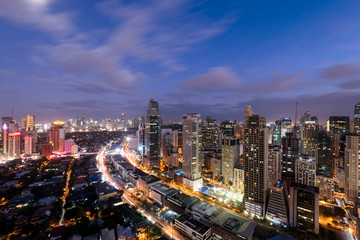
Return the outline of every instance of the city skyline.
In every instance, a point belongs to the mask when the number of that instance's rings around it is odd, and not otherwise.
[[[197,112],[204,116],[211,115],[216,121],[242,119],[245,105],[252,105],[256,113],[266,117],[271,122],[281,117],[295,117],[295,103],[299,102],[298,117],[306,110],[319,117],[319,122],[325,122],[329,116],[353,116],[353,106],[359,101],[360,47],[354,34],[360,29],[358,12],[360,7],[354,2],[341,3],[322,1],[307,3],[301,2],[241,2],[229,1],[225,3],[180,1],[161,1],[149,3],[144,1],[130,2],[101,1],[92,4],[86,1],[66,2],[55,0],[4,0],[0,12],[0,28],[4,34],[0,41],[0,48],[3,56],[0,60],[0,77],[4,90],[0,98],[0,115],[9,117],[13,108],[15,119],[19,120],[28,114],[35,114],[38,122],[70,118],[85,114],[89,119],[120,118],[120,113],[125,112],[128,119],[144,115],[148,99],[153,98],[159,102],[163,119],[181,120],[182,113]]]

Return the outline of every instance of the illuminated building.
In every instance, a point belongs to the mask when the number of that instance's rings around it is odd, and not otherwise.
[[[301,126],[301,132],[302,150],[302,154],[312,155],[310,156],[316,157],[317,151],[317,138],[319,130],[319,124],[314,122],[309,121],[305,121]]]
[[[21,129],[25,130],[26,128],[26,118],[23,118],[22,121],[21,125]]]
[[[281,147],[279,146],[270,145],[269,147],[268,154],[268,175],[269,177],[268,182],[268,186],[269,188],[275,185],[276,182],[280,179],[281,179],[281,171],[280,167],[281,157]]]
[[[126,118],[125,113],[121,113],[121,129],[127,128],[126,127]]]
[[[234,167],[239,161],[239,139],[233,136],[225,136],[222,140],[222,174],[224,182],[231,185],[234,183]]]
[[[354,132],[356,133],[360,133],[360,102],[355,105],[354,114]]]
[[[48,132],[48,135],[49,143],[51,143],[55,152],[63,152],[64,150],[65,133],[64,126],[64,122],[58,121],[54,122],[53,122],[51,127]]]
[[[21,152],[20,145],[21,133],[19,132],[13,132],[8,134],[8,157],[10,158],[14,158],[19,157]]]
[[[321,200],[325,200],[330,202],[334,202],[335,200],[335,182],[334,178],[320,174],[318,174],[316,178],[317,183],[316,185],[319,189],[319,199]]]
[[[76,145],[73,139],[68,139],[64,141],[64,151],[67,153],[71,153],[72,151],[73,146]]]
[[[247,105],[245,109],[245,115],[244,120],[245,128],[248,124],[248,121],[249,117],[253,116],[253,114],[254,114],[250,105]]]
[[[355,200],[359,197],[360,189],[360,173],[359,175],[360,169],[360,136],[352,135],[348,135],[350,136],[346,136],[346,145],[344,162],[345,176],[345,193],[346,201],[353,204]]]
[[[51,144],[49,143],[45,143],[41,145],[42,158],[43,157],[49,158],[52,154],[52,148],[53,148]]]
[[[8,123],[12,121],[13,120],[12,117],[2,117],[1,120],[1,126],[2,126],[6,123]]]
[[[281,179],[285,181],[287,185],[288,189],[289,189],[292,182],[294,182],[295,178],[295,164],[297,157],[299,153],[299,141],[295,136],[295,134],[291,133],[287,133],[285,137],[283,138],[282,139],[282,150],[281,171]]]
[[[272,137],[273,139],[273,145],[280,146],[281,144],[281,122],[282,121],[278,120],[276,122],[275,120],[275,125],[274,125]]]
[[[331,150],[331,137],[325,132],[319,132],[317,136],[317,171],[322,173],[331,174],[332,172],[332,160],[333,158]]]
[[[26,135],[24,139],[24,143],[25,147],[24,145],[25,153],[27,155],[32,155],[33,149],[33,139],[32,135]]]
[[[147,111],[146,128],[146,156],[144,159],[144,164],[146,168],[151,169],[156,168],[160,168],[160,156],[161,138],[160,133],[161,135],[160,128],[160,114],[159,105],[157,101],[150,99],[149,106]]]
[[[250,214],[252,214],[259,218],[263,219],[265,216],[266,192],[268,185],[268,129],[266,126],[266,118],[256,115],[248,118],[248,124],[245,129],[245,143],[244,152],[245,174],[244,194],[245,210]]]
[[[231,137],[235,135],[235,131],[234,124],[232,121],[227,120],[222,122],[221,121],[220,127],[221,133],[222,131],[222,136],[224,137],[229,136]]]
[[[311,186],[316,186],[316,162],[314,158],[311,156],[302,154],[298,156],[297,157],[295,165],[295,182],[298,183]]]
[[[8,156],[8,127],[7,123],[3,123],[2,128],[3,134],[2,132],[3,138],[3,156],[6,157]]]
[[[29,131],[34,131],[35,129],[35,115],[27,115],[26,120],[26,129],[24,130]]]
[[[281,137],[285,137],[287,133],[289,133],[293,132],[292,123],[292,122],[291,118],[290,118],[286,117],[288,118],[282,118],[281,121]]]
[[[271,187],[270,188],[270,197],[266,215],[266,218],[271,221],[277,224],[282,224],[286,226],[290,225],[289,224],[289,209],[288,194],[286,184],[283,180],[279,180]]]
[[[242,193],[244,190],[244,166],[242,165],[237,164],[234,168],[234,182],[233,187],[234,187],[241,190]]]
[[[216,120],[211,118],[210,116],[207,116],[205,121],[202,122],[202,130],[201,128],[202,136],[202,148],[214,147],[214,146],[218,145],[218,140],[216,137],[215,130],[216,124]]]
[[[345,133],[349,132],[350,128],[350,118],[347,116],[330,116],[329,119],[329,130],[332,132],[338,132]]]
[[[183,114],[183,137],[182,135],[183,141],[182,145],[183,151],[183,165],[182,165],[184,176],[184,184],[195,190],[196,190],[202,187],[201,169],[200,156],[201,145],[200,144],[200,138],[201,140],[200,131],[201,123],[200,114],[193,113]]]
[[[304,231],[309,231],[319,234],[319,190],[317,187],[309,186],[297,183],[292,183],[290,190],[290,215],[290,227],[295,227],[299,230]]]

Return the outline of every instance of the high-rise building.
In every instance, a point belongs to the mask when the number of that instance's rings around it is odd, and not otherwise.
[[[305,121],[301,126],[301,132],[302,150],[302,154],[312,155],[315,159],[317,152],[317,138],[319,130],[319,124],[309,121]]]
[[[221,121],[220,127],[221,133],[222,131],[222,136],[234,136],[235,134],[235,130],[234,123],[231,121],[227,120],[222,122]]]
[[[41,149],[42,157],[44,157],[48,158],[52,155],[52,151],[53,147],[50,143],[44,143],[41,145]]]
[[[266,215],[266,218],[276,224],[280,224],[284,226],[288,226],[289,224],[289,209],[288,194],[286,184],[283,180],[278,180],[270,189],[270,195],[269,202]]]
[[[26,130],[26,118],[24,118],[22,119],[21,128],[22,130]]]
[[[249,117],[253,116],[254,114],[250,105],[247,105],[245,109],[245,115],[244,120],[245,128],[248,124],[248,121]]]
[[[24,139],[24,144],[25,154],[28,155],[32,155],[33,151],[33,139],[32,135],[28,134],[30,135],[26,135]]]
[[[77,144],[75,142],[74,140],[70,138],[70,139],[65,140],[64,143],[64,151],[67,153],[71,153],[72,147]]]
[[[327,174],[331,174],[332,170],[332,162],[333,156],[331,150],[331,137],[325,132],[320,132],[318,133],[317,142],[317,171],[323,173]]]
[[[234,183],[234,168],[236,164],[237,166],[239,159],[239,139],[233,136],[225,136],[222,140],[222,174],[224,182],[231,185]]]
[[[360,102],[355,105],[354,114],[354,132],[356,133],[360,133]]]
[[[65,131],[64,127],[65,123],[61,121],[57,121],[53,122],[48,132],[48,140],[51,145],[52,145],[52,149],[56,152],[62,152],[64,151]]]
[[[344,162],[345,174],[345,196],[347,202],[353,204],[358,197],[360,197],[360,159],[360,136],[352,135],[348,135],[346,138],[346,145]]]
[[[233,187],[237,188],[238,190],[239,188],[242,193],[244,190],[244,166],[242,165],[237,164],[234,168],[234,182]]]
[[[311,186],[316,186],[316,162],[314,158],[311,156],[302,154],[297,156],[295,167],[295,182],[298,183]]]
[[[144,159],[145,166],[149,169],[160,168],[160,161],[161,141],[160,120],[161,122],[160,116],[159,103],[151,98],[150,100],[147,112],[146,127],[146,156]]]
[[[35,129],[35,115],[27,115],[26,120],[26,129],[24,130],[29,131],[34,131]]]
[[[332,132],[336,132],[345,133],[349,132],[350,128],[350,117],[348,116],[330,116],[329,119],[329,130]]]
[[[3,123],[2,128],[2,132],[3,148],[3,156],[6,158],[8,155],[8,125],[7,123]]]
[[[282,139],[282,150],[281,171],[281,176],[282,180],[286,181],[286,183],[289,190],[291,183],[295,181],[295,164],[297,157],[299,153],[299,141],[295,136],[295,134],[291,133],[287,133],[285,137],[283,138]]]
[[[292,183],[290,190],[290,217],[289,215],[290,223],[290,227],[295,227],[302,231],[309,231],[319,234],[319,189],[316,187],[301,184],[297,183]]]
[[[280,167],[281,161],[281,146],[271,145],[269,146],[268,155],[268,188],[273,187],[278,180],[281,179],[281,171]]]
[[[249,117],[245,131],[244,161],[245,165],[245,173],[244,194],[245,210],[250,214],[254,215],[259,218],[263,219],[265,215],[266,192],[268,185],[267,181],[268,179],[268,129],[266,126],[266,118],[256,115]]]
[[[14,158],[19,157],[21,152],[20,145],[21,136],[21,132],[13,132],[8,134],[8,157],[10,158]]]
[[[195,113],[183,114],[183,133],[182,137],[183,143],[182,142],[183,154],[183,164],[184,184],[195,190],[196,190],[202,187],[201,169],[200,156],[201,144],[200,140],[201,138],[200,133],[201,129],[201,121],[200,114]]]
[[[281,144],[281,122],[282,121],[278,120],[276,122],[275,120],[275,125],[274,125],[272,137],[273,139],[273,145],[280,146]]]
[[[201,128],[202,136],[202,148],[214,147],[214,146],[218,145],[217,141],[217,138],[215,134],[216,120],[211,118],[210,116],[207,116],[205,121],[202,122],[202,130]]]
[[[121,127],[123,130],[126,126],[126,118],[125,113],[121,113]]]
[[[300,124],[302,124],[306,122],[311,120],[311,113],[308,111],[306,111],[302,117],[300,119]]]

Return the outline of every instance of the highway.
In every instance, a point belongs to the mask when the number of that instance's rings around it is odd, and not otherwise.
[[[143,213],[150,221],[155,222],[161,225],[162,227],[163,232],[169,236],[172,236],[173,239],[180,240],[184,239],[184,237],[177,232],[172,229],[172,226],[165,223],[149,213],[142,208],[136,204],[136,201],[132,200],[132,198],[123,186],[118,183],[110,174],[105,164],[106,150],[109,148],[107,147],[103,149],[98,153],[97,160],[99,169],[105,177],[106,181],[110,184],[114,186],[116,188],[124,191],[124,193],[122,197],[129,205],[138,207],[138,208],[142,214]]]

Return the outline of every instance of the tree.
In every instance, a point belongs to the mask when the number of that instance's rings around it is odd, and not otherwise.
[[[148,225],[145,229],[143,233],[145,234],[146,238],[146,239],[153,240],[157,239],[162,236],[162,231],[160,227],[156,224],[151,224],[149,225]]]

